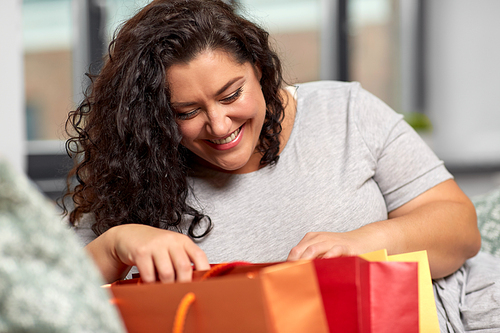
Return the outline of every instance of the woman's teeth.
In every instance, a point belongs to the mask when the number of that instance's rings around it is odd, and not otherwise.
[[[221,145],[221,144],[225,144],[230,142],[234,140],[238,135],[240,131],[240,128],[239,128],[235,131],[229,136],[224,139],[218,140],[208,140],[211,141],[213,143]]]

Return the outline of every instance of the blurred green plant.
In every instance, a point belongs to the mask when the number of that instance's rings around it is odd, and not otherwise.
[[[411,126],[417,131],[422,132],[430,132],[432,129],[432,124],[429,118],[424,114],[420,112],[402,112],[403,115],[406,122]]]

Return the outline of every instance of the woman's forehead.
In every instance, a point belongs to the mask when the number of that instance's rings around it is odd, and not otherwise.
[[[240,78],[246,77],[253,66],[248,63],[242,64],[235,61],[233,57],[224,52],[216,51],[212,51],[202,53],[188,63],[184,63],[173,65],[167,70],[167,79],[171,94],[174,100],[190,92],[200,86],[204,86],[205,90],[210,90],[214,93],[218,92],[230,83],[236,81]]]

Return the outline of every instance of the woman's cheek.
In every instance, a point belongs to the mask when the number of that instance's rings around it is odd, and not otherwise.
[[[196,129],[197,126],[193,123],[192,123],[188,120],[181,123],[179,123],[179,128],[182,138],[183,141],[189,141],[193,140],[196,136],[195,133],[198,132]]]

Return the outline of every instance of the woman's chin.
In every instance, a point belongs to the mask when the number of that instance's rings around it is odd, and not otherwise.
[[[214,169],[218,170],[219,171],[233,173],[231,172],[236,172],[241,169],[245,167],[246,163],[242,163],[241,162],[237,163],[215,163],[217,164],[210,163]]]
[[[262,157],[262,154],[255,152],[247,157],[243,158],[233,161],[217,161],[217,163],[210,163],[216,170],[229,173],[233,173],[237,174],[248,173],[253,172],[259,170],[261,166],[260,161]]]

